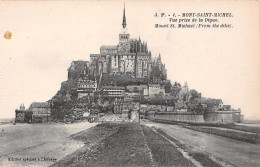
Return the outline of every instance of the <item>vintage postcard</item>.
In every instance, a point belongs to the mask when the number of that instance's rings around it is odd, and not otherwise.
[[[259,1],[255,0],[173,1],[152,1],[147,0],[139,1],[122,0],[98,1],[91,0],[81,1],[31,1],[0,1],[0,166],[6,167],[27,166],[33,167],[98,166],[161,166],[200,167],[260,167],[260,49],[259,22],[260,10]]]

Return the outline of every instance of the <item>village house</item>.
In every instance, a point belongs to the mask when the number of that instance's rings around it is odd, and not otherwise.
[[[33,113],[32,116],[32,121],[34,122],[43,123],[49,121],[50,116],[51,114],[51,110],[50,103],[48,102],[33,102],[29,108],[28,110],[32,112]]]
[[[202,98],[201,101],[201,103],[206,104],[208,109],[209,109],[210,112],[213,112],[221,110],[223,106],[223,101],[220,99],[204,98]]]
[[[180,83],[177,82],[176,81],[172,87],[173,90],[181,89],[182,87]]]
[[[145,87],[143,90],[143,95],[144,97],[148,97],[149,96],[149,92],[148,85],[146,89]]]
[[[133,106],[133,110],[139,111],[140,107],[140,103],[138,102],[132,102]]]
[[[100,56],[100,54],[90,54],[90,63],[91,63],[95,60],[97,60]]]
[[[123,105],[122,106],[123,100],[122,99],[118,99],[116,98],[114,102],[114,114],[121,114],[122,113],[122,109]]]
[[[187,112],[187,106],[184,101],[179,99],[175,104],[175,110],[178,111],[182,109],[185,109]]]
[[[149,105],[144,104],[140,104],[140,112],[141,114],[145,114],[146,110],[147,112],[148,106]]]
[[[94,93],[97,89],[97,83],[96,79],[95,81],[90,80],[88,77],[83,77],[85,78],[80,78],[78,81],[77,91],[78,97],[79,98],[89,95],[92,96],[94,96]]]
[[[169,112],[173,112],[174,111],[174,107],[172,106],[166,106],[166,111]]]
[[[148,85],[130,85],[126,86],[126,87],[129,92],[139,92],[145,90],[143,89],[148,89]]]
[[[105,97],[109,97],[122,98],[125,96],[125,87],[113,86],[103,86],[102,89],[104,98]]]
[[[223,105],[222,107],[223,111],[231,111],[231,105]]]
[[[139,99],[141,95],[140,93],[136,92],[125,92],[125,96],[126,98],[130,98]]]
[[[149,84],[149,91],[148,89],[149,93],[149,97],[151,98],[156,96],[154,95],[160,94],[164,95],[165,93],[165,88],[159,84]]]
[[[192,96],[190,92],[186,90],[181,90],[179,93],[179,98],[177,98],[185,103],[187,103],[191,100],[190,99]]]
[[[139,103],[135,103],[134,104],[133,99],[129,98],[125,99],[115,99],[114,104],[114,113],[117,114],[121,114],[126,113],[130,110],[132,110],[136,109],[139,105]]]
[[[149,105],[148,108],[150,111],[151,109],[156,111],[157,112],[165,112],[166,110],[166,106],[164,105]]]

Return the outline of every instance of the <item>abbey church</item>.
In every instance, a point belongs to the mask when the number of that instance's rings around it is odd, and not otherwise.
[[[142,42],[139,36],[139,39],[134,39],[130,38],[130,34],[128,32],[126,20],[125,9],[124,7],[123,14],[122,27],[121,32],[119,35],[119,44],[114,46],[106,45],[100,46],[100,54],[90,54],[90,63],[87,64],[87,68],[91,75],[91,72],[95,76],[100,76],[102,73],[120,75],[130,75],[135,78],[144,78],[148,77],[151,73],[153,66],[158,66],[159,70],[164,74],[164,79],[166,79],[166,74],[167,74],[164,63],[162,64],[160,55],[157,59],[152,60],[151,51],[148,50],[147,43],[143,41]]]
[[[140,39],[134,39],[130,38],[130,34],[128,32],[126,19],[125,8],[124,7],[123,12],[122,27],[119,36],[119,41],[118,45],[104,45],[100,47],[100,53],[94,54],[90,54],[90,61],[73,61],[70,66],[68,70],[68,81],[63,82],[61,85],[61,90],[67,90],[62,97],[67,95],[71,95],[75,94],[79,98],[88,95],[94,95],[94,92],[104,90],[104,86],[120,86],[137,85],[144,84],[148,86],[148,84],[157,84],[155,93],[164,92],[164,87],[166,83],[170,84],[170,82],[167,78],[167,71],[165,67],[161,60],[161,56],[159,53],[158,57],[153,58],[151,53],[148,49],[147,43]]]

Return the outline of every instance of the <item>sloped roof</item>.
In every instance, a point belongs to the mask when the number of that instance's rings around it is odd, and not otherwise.
[[[112,45],[103,45],[102,44],[101,49],[117,49],[117,46],[115,45],[116,46]]]
[[[181,86],[180,83],[176,82],[175,82],[173,86]]]
[[[223,101],[220,99],[214,99],[208,98],[206,99],[201,99],[201,101],[207,104],[210,104],[214,106],[217,105],[223,104]]]
[[[106,89],[125,89],[125,87],[115,86],[104,86],[101,88]]]
[[[99,54],[90,54],[90,57],[99,57],[101,55]]]
[[[49,108],[50,106],[51,105],[47,102],[33,102],[30,107],[31,108]]]

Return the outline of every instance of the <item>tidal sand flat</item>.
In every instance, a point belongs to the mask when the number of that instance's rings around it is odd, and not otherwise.
[[[14,125],[10,124],[3,125],[0,127],[1,133],[1,138],[0,142],[1,147],[0,158],[0,166],[48,166],[58,161],[63,158],[67,155],[72,153],[76,150],[82,147],[85,144],[81,141],[71,139],[70,136],[81,131],[85,131],[94,126],[98,123],[78,122],[80,123],[68,124],[60,124],[62,123],[54,124],[18,124]]]

